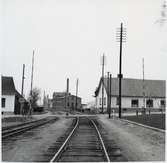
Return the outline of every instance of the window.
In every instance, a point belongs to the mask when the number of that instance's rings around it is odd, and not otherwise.
[[[0,99],[3,100],[1,102],[2,108],[5,108],[6,100],[5,98]]]
[[[117,97],[116,100],[116,105],[119,105],[119,97]]]
[[[161,107],[165,107],[165,100],[161,100],[160,103]]]
[[[132,99],[131,102],[131,107],[138,107],[139,102],[138,99]]]
[[[153,100],[151,99],[147,99],[146,103],[146,107],[153,107]]]
[[[100,98],[100,105],[102,105],[102,98]]]
[[[106,105],[106,97],[104,97],[104,105]]]
[[[103,100],[103,105],[106,105],[106,97],[104,97]],[[100,103],[98,104],[102,105],[102,98],[98,99],[101,101],[99,101]]]

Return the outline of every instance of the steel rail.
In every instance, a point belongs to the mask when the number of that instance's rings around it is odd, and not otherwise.
[[[105,154],[105,158],[106,157],[108,162],[111,162],[106,149],[101,135],[96,125],[92,119],[91,121],[96,129],[96,130],[98,134],[98,136],[100,140],[101,144]]]
[[[63,144],[59,149],[57,152],[50,161],[50,163],[54,162],[54,161],[59,155],[62,151],[65,146],[73,134],[78,125],[79,121],[79,119],[77,116],[77,121],[75,126],[67,138]]]
[[[44,122],[41,121],[37,123],[32,123],[34,124],[24,126],[17,128],[15,128],[15,129],[3,132],[2,133],[2,139],[4,139],[10,136],[13,136],[19,133],[21,133],[29,130],[35,128],[39,126],[45,125],[45,124],[55,120],[57,119],[50,119],[52,120],[42,121]]]

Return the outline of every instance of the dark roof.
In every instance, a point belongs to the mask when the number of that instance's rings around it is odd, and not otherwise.
[[[136,97],[142,97],[143,95],[143,80],[139,79],[122,78],[122,96],[124,96],[129,97],[127,96]],[[164,80],[144,80],[145,90],[145,96],[148,97],[165,97],[166,93],[166,81]],[[112,78],[112,85],[111,91],[112,96],[118,96],[119,92],[119,79],[117,78]],[[99,86],[95,92],[95,96],[97,96],[102,80],[100,80]],[[107,91],[107,78],[104,78],[104,86]]]
[[[24,98],[25,99],[16,89],[15,91],[15,95],[19,98]]]
[[[1,76],[2,81],[1,85],[2,83],[2,95],[14,95],[15,93],[15,87],[13,79],[13,77]]]

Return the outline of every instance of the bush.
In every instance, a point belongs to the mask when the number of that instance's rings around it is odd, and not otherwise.
[[[43,112],[44,111],[44,107],[42,105],[41,107],[39,106],[34,108],[33,107],[34,112]]]

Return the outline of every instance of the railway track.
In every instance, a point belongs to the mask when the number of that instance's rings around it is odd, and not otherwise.
[[[57,152],[50,160],[50,162],[67,162],[65,161],[72,162],[103,162],[105,161],[110,162],[110,160],[101,135],[94,121],[85,117],[81,117],[79,118],[78,118],[74,127],[68,136],[65,140],[57,151]]]
[[[58,119],[54,117],[55,118],[50,117],[52,118],[46,118],[35,121],[30,122],[22,124],[16,126],[16,125],[12,127],[8,127],[3,129],[2,132],[2,139],[5,139],[11,136],[15,136],[16,135],[24,132],[29,130],[43,125],[54,121]]]

